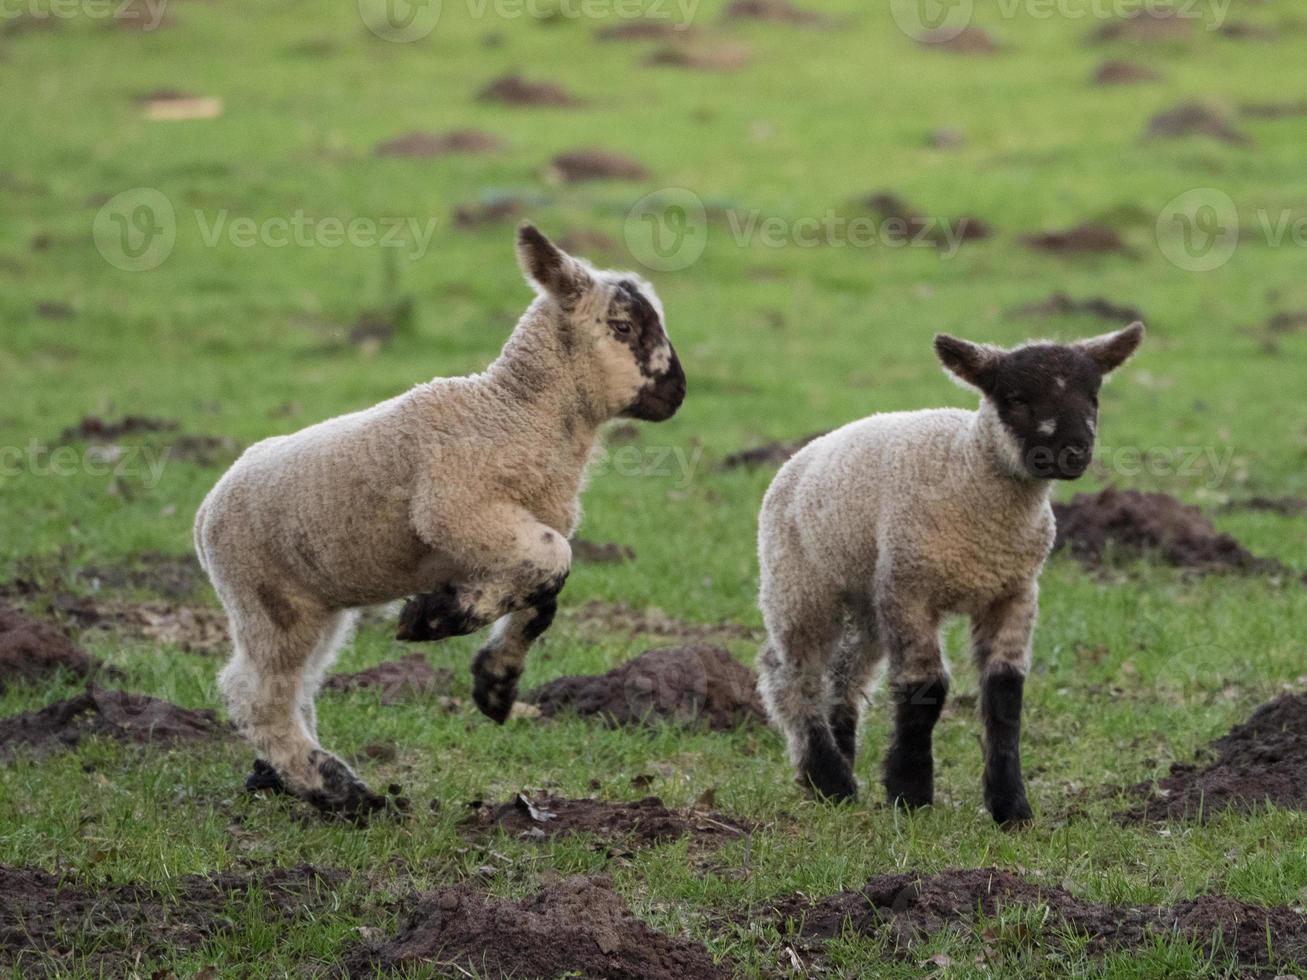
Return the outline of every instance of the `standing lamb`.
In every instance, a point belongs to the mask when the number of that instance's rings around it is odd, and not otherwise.
[[[506,720],[528,648],[549,626],[572,558],[568,540],[578,523],[583,476],[601,425],[618,416],[660,422],[676,413],[685,395],[685,375],[664,328],[662,306],[649,284],[631,274],[600,271],[566,254],[528,223],[517,234],[518,262],[538,293],[494,362],[478,376],[433,379],[374,407],[250,447],[200,506],[195,525],[196,550],[230,618],[235,653],[219,678],[232,717],[259,754],[254,780],[284,787],[326,811],[365,812],[382,804],[341,760],[322,748],[317,741],[314,697],[325,673],[347,635],[357,608],[420,593],[401,615],[400,638],[434,640],[496,626],[473,664],[476,704],[492,720]]]
[[[1101,381],[1135,352],[1145,332],[1137,322],[1118,332],[1067,346],[1038,342],[1007,351],[939,334],[933,346],[947,370],[983,395],[979,411],[943,409],[877,415],[855,422],[809,444],[782,468],[766,494],[760,518],[761,606],[769,639],[760,659],[760,690],[770,715],[783,731],[800,780],[822,798],[855,798],[853,766],[863,703],[873,674],[887,654],[896,728],[885,759],[883,781],[890,801],[913,807],[933,802],[932,734],[950,683],[939,636],[944,615],[970,616],[974,656],[981,674],[981,708],[985,729],[984,801],[994,819],[1005,826],[1032,819],[1021,774],[1019,744],[1023,690],[1037,611],[1037,581],[1056,531],[1049,501],[1052,480],[1082,477],[1092,458]]]

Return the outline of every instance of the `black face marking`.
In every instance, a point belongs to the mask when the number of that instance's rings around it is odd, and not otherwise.
[[[985,803],[997,823],[1007,826],[1019,825],[1031,821],[1033,815],[1028,802],[1021,772],[1020,738],[1024,677],[1019,671],[1005,665],[993,667],[982,680],[981,706],[985,729],[985,763],[983,789]]]
[[[641,390],[634,404],[621,413],[627,417],[648,421],[663,421],[674,415],[684,400],[686,389],[685,375],[678,356],[668,340],[655,308],[631,281],[622,280],[617,283],[618,293],[609,309],[609,325],[612,336],[629,347],[642,376],[652,382]],[[655,357],[666,343],[671,352],[670,363],[660,372],[654,368]]]
[[[891,691],[896,706],[894,734],[884,762],[883,780],[889,803],[912,808],[933,804],[933,730],[943,709],[948,689],[948,679],[940,677],[925,682],[893,685]]]
[[[849,762],[837,747],[831,732],[825,723],[812,725],[807,734],[807,744],[800,766],[800,782],[813,792],[817,798],[838,802],[856,800],[857,788]]]
[[[1094,358],[1077,348],[1054,345],[1034,345],[999,356],[982,388],[996,409],[1003,424],[1019,445],[1023,464],[1030,475],[1040,479],[1076,479],[1083,475],[1092,459],[1102,373]]]

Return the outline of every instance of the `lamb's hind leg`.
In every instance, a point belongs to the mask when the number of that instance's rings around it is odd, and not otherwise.
[[[948,688],[948,677],[938,639],[939,619],[929,611],[892,595],[885,595],[878,602],[878,618],[881,636],[890,658],[890,692],[895,708],[894,731],[884,764],[883,780],[889,803],[911,807],[930,805],[934,800],[933,731],[944,706]]]
[[[360,815],[384,806],[383,799],[370,793],[344,762],[319,746],[304,714],[305,674],[314,653],[340,633],[339,616],[298,602],[269,586],[257,590],[256,603],[228,605],[236,653],[220,675],[220,685],[233,720],[264,762],[252,778],[255,785],[282,788],[304,798],[323,811]]]
[[[852,605],[829,672],[830,693],[831,697],[830,726],[836,745],[852,768],[855,763],[859,731],[870,683],[883,657],[883,652],[878,642],[874,615],[866,603]]]

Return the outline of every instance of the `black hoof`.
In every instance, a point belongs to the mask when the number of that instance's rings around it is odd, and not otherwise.
[[[460,602],[453,586],[446,586],[437,591],[416,596],[408,600],[400,614],[396,635],[397,640],[408,642],[430,642],[474,632],[476,628],[469,615]]]
[[[857,797],[857,786],[849,762],[836,746],[830,732],[824,726],[815,729],[809,734],[808,746],[801,767],[800,781],[817,799],[834,802],[854,801]]]
[[[288,793],[285,784],[272,766],[262,759],[255,759],[252,772],[247,776],[244,785],[245,792],[253,792]]]
[[[339,759],[321,752],[316,752],[313,759],[322,778],[322,788],[307,795],[306,799],[324,816],[351,818],[360,823],[365,822],[370,814],[386,807],[386,798],[371,792]]]
[[[908,809],[916,809],[933,805],[933,775],[931,762],[927,759],[924,763],[925,773],[918,768],[906,773],[887,769],[883,781],[888,801],[891,805]]]
[[[497,675],[488,670],[485,663],[489,658],[489,652],[483,650],[476,658],[472,667],[474,679],[473,699],[479,710],[496,723],[503,724],[507,719],[515,702],[519,674]]]
[[[1023,790],[1013,795],[987,800],[986,804],[995,822],[1005,829],[1020,829],[1033,823],[1033,813]]]

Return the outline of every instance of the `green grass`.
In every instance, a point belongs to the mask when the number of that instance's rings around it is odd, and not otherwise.
[[[999,343],[1108,330],[1092,318],[1020,319],[1010,311],[1058,290],[1140,306],[1151,329],[1143,351],[1104,392],[1101,444],[1118,467],[1084,482],[1163,490],[1204,506],[1254,551],[1307,571],[1307,523],[1215,509],[1226,498],[1307,493],[1307,337],[1285,333],[1270,351],[1260,326],[1274,311],[1307,307],[1300,247],[1258,237],[1258,211],[1297,217],[1305,120],[1239,121],[1254,145],[1141,139],[1153,113],[1193,98],[1227,106],[1301,97],[1278,81],[1307,54],[1307,34],[1289,32],[1267,45],[1197,30],[1189,40],[1148,48],[1087,45],[1091,21],[978,2],[975,19],[1008,45],[995,57],[967,58],[912,43],[881,6],[831,0],[839,30],[722,24],[719,2],[702,3],[694,22],[753,50],[749,67],[720,77],[640,65],[652,45],[595,42],[595,20],[480,17],[447,0],[437,29],[414,44],[385,43],[365,30],[354,4],[221,2],[169,6],[170,27],[150,34],[116,31],[78,15],[57,30],[0,37],[5,140],[0,141],[0,445],[23,451],[0,475],[0,574],[33,557],[74,565],[189,549],[191,516],[219,469],[169,461],[161,476],[51,475],[30,452],[88,413],[156,415],[246,443],[376,402],[428,377],[476,371],[493,357],[529,297],[512,259],[511,224],[456,230],[451,207],[501,192],[523,193],[544,230],[600,229],[621,242],[627,210],[649,190],[685,187],[709,205],[793,221],[840,212],[873,190],[890,189],[931,216],[980,215],[997,233],[947,259],[923,248],[776,247],[736,241],[726,218],[712,219],[703,256],[684,271],[653,273],[691,383],[685,409],[635,442],[647,462],[668,448],[698,461],[690,474],[598,472],[586,495],[585,537],[633,546],[637,562],[576,569],[563,607],[596,597],[658,607],[682,619],[757,624],[754,520],[771,472],[720,471],[720,456],[764,438],[799,436],[878,411],[972,402],[935,364],[929,340],[938,329]],[[348,757],[372,741],[395,741],[397,760],[360,766],[374,786],[399,781],[416,804],[410,820],[357,829],[300,819],[301,806],[240,795],[248,754],[239,746],[147,752],[98,743],[43,762],[0,766],[0,862],[79,871],[93,880],[168,882],[188,873],[306,861],[357,872],[334,911],[279,935],[248,908],[226,940],[151,968],[276,973],[332,961],[364,925],[392,929],[398,898],[496,866],[492,888],[523,894],[549,872],[603,871],[654,926],[692,933],[748,975],[780,969],[784,937],[764,926],[721,927],[720,918],[771,896],[854,887],[876,872],[999,864],[1103,903],[1164,902],[1214,891],[1273,905],[1307,901],[1303,816],[1281,810],[1162,828],[1117,825],[1105,790],[1160,774],[1303,675],[1307,604],[1300,587],[1264,579],[1190,578],[1142,563],[1102,580],[1058,556],[1046,570],[1024,741],[1036,827],[1017,836],[996,831],[980,808],[978,726],[973,710],[950,709],[937,735],[938,806],[910,817],[870,804],[829,810],[800,799],[774,733],[610,732],[575,720],[490,726],[469,707],[450,713],[423,699],[383,708],[365,693],[321,700],[323,742]],[[711,787],[722,811],[761,823],[758,833],[705,859],[673,844],[610,861],[584,842],[469,844],[456,828],[464,801],[542,787],[563,794],[692,802]],[[422,256],[375,247],[205,244],[201,218],[437,219]],[[999,943],[1003,975],[1145,977],[1225,973],[1189,944],[1160,941],[1155,949],[1095,960],[1071,943]],[[1246,232],[1230,262],[1207,274],[1177,269],[1159,250],[1153,224],[1176,195],[1209,186],[1233,198]],[[157,270],[125,273],[100,257],[91,228],[105,200],[138,186],[162,191],[178,214],[176,249]],[[124,686],[195,706],[217,706],[214,660],[96,633],[85,644],[124,673]],[[840,975],[919,976],[918,961],[943,952],[968,976],[988,943],[976,935],[937,939],[906,963],[882,943],[846,937],[828,951]],[[588,641],[562,620],[532,654],[524,684],[614,665],[648,644],[622,636]],[[485,128],[509,142],[505,153],[419,161],[376,158],[372,146],[411,129]],[[555,187],[541,176],[554,153],[598,144],[646,163],[650,181]],[[1126,256],[1061,260],[1022,248],[1018,235],[1095,218],[1113,222],[1132,249]],[[591,102],[582,110],[502,108],[474,98],[488,80],[511,70],[563,84]],[[415,303],[411,328],[372,356],[336,339],[361,313],[404,297]],[[224,99],[220,119],[148,122],[133,99],[159,87]],[[1102,59],[1143,58],[1165,75],[1155,86],[1098,88],[1087,80]],[[1130,469],[1120,449],[1188,449],[1208,453],[1198,470]],[[873,802],[887,712],[870,711],[859,774]],[[77,688],[60,682],[0,693],[0,715],[31,709]],[[383,627],[368,627],[341,660],[350,669],[395,653]],[[468,695],[469,638],[431,649]],[[958,693],[975,693],[975,680],[956,630],[949,632]],[[929,149],[925,133],[949,125],[967,133],[958,151]],[[1237,16],[1276,25],[1290,16],[1283,0]],[[39,317],[44,302],[71,304],[69,319]]]

